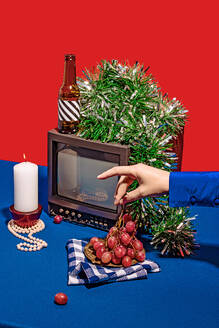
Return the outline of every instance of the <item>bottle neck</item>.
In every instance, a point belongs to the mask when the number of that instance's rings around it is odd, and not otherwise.
[[[71,57],[70,59],[65,59],[64,69],[63,84],[65,85],[76,84],[76,70],[75,61],[75,57]]]

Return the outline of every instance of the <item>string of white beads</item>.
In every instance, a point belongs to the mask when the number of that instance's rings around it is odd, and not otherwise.
[[[8,223],[8,230],[16,237],[24,241],[24,242],[17,244],[17,249],[21,251],[29,252],[34,251],[38,251],[45,247],[49,246],[48,245],[44,240],[34,237],[32,235],[45,229],[45,225],[44,223],[40,218],[35,225],[28,228],[23,228],[19,226],[15,223],[13,219],[11,219]],[[27,237],[26,237],[20,234],[27,234]]]

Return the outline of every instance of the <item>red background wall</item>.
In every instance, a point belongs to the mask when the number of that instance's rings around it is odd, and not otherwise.
[[[62,79],[64,54],[72,52],[77,54],[77,70],[78,76],[84,67],[95,65],[102,59],[128,59],[132,63],[137,60],[151,67],[150,71],[159,82],[161,87],[172,97],[178,97],[189,111],[189,121],[185,129],[183,170],[218,170],[218,99],[217,101],[219,67],[218,62],[218,18],[216,0],[202,1],[129,1],[67,1],[59,2],[39,0],[35,2],[29,1],[10,1],[1,5],[0,21],[1,27],[0,77],[1,89],[1,125],[0,134],[1,140],[0,159],[15,161],[22,161],[22,154],[26,153],[28,160],[45,165],[47,161],[47,131],[57,126],[57,95]]]

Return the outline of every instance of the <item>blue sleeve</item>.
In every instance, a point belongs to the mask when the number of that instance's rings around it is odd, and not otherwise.
[[[197,206],[219,207],[219,172],[171,172],[169,180],[169,207],[182,207],[194,205]]]

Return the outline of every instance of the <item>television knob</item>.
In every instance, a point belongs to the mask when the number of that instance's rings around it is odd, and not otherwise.
[[[79,219],[83,216],[79,213],[77,216]]]
[[[75,212],[71,212],[71,216],[75,216]]]
[[[59,213],[63,213],[64,211],[64,209],[60,208],[59,211]]]
[[[69,210],[66,210],[65,213],[67,215],[70,213]]]

